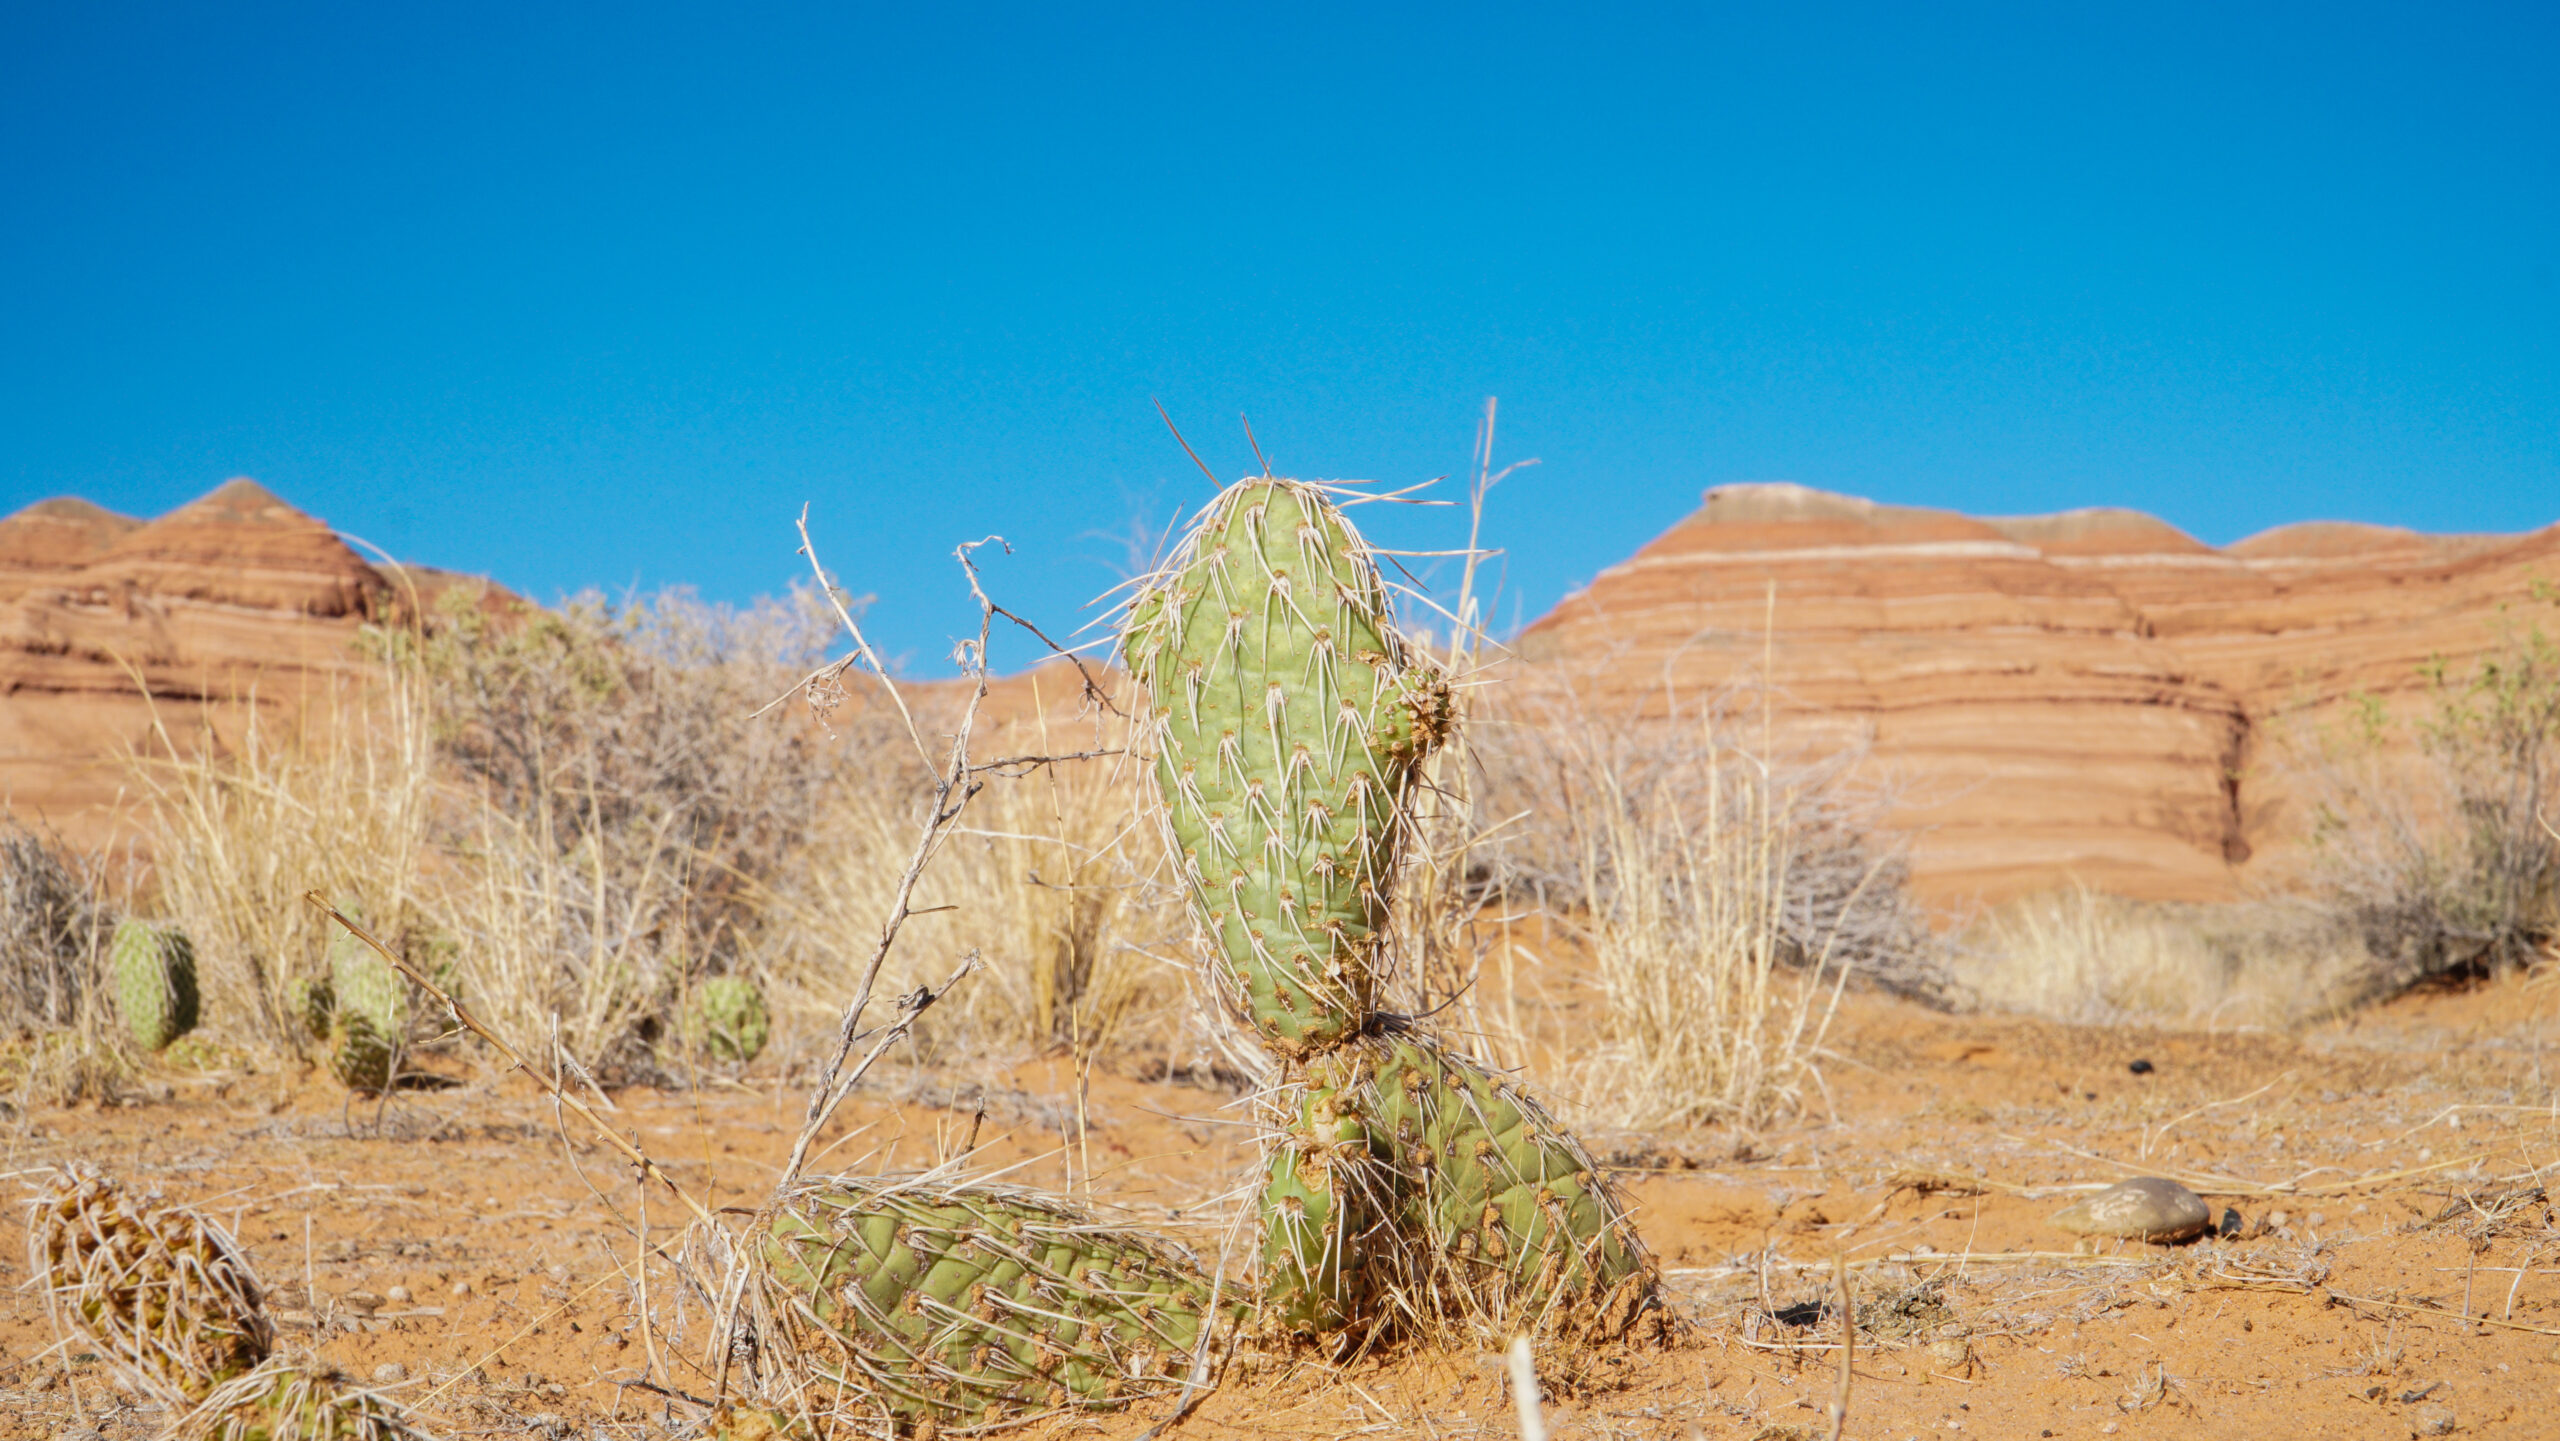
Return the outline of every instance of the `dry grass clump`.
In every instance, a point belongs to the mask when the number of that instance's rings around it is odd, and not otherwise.
[[[1610,1121],[1641,1126],[1761,1120],[1799,1105],[1819,1077],[1816,1061],[1841,987],[1852,977],[1941,1001],[1950,993],[1921,914],[1905,893],[1902,856],[1868,840],[1883,799],[1854,785],[1854,752],[1790,764],[1738,744],[1712,714],[1691,721],[1611,719],[1566,689],[1511,700],[1485,744],[1487,809],[1516,820],[1499,852],[1497,875],[1512,894],[1534,899],[1582,939],[1606,1004],[1601,1036],[1574,1078],[1582,1094],[1606,1097]]]
[[[1101,756],[994,774],[935,856],[917,894],[916,912],[880,980],[892,995],[941,978],[959,956],[976,953],[987,968],[919,1028],[923,1054],[934,1055],[954,1040],[999,1053],[1033,1053],[1061,1047],[1093,1054],[1155,1038],[1183,993],[1185,969],[1153,956],[1182,918],[1156,876],[1156,841],[1128,804],[1126,772]],[[834,789],[824,825],[776,884],[757,896],[766,924],[755,962],[785,1006],[806,1015],[830,1014],[841,1005],[849,968],[873,948],[932,794],[930,781],[892,716],[857,717],[875,732],[861,746],[874,765]],[[991,757],[1075,754],[1116,749],[1113,730],[1099,723],[1028,720],[983,730],[978,748]]]
[[[194,942],[207,1027],[237,1042],[272,1050],[294,1051],[304,1033],[286,997],[294,980],[325,976],[326,930],[297,899],[309,889],[347,897],[398,934],[420,928],[434,781],[426,691],[414,671],[386,666],[367,688],[336,687],[294,716],[272,717],[250,696],[237,743],[225,746],[209,723],[194,736],[174,736],[156,715],[151,749],[131,767],[143,791],[157,882],[157,907]]]
[[[2217,1029],[2283,1025],[2333,1012],[2356,999],[2368,963],[2355,930],[2312,904],[2280,901],[2203,905],[2135,901],[2076,886],[2027,896],[1992,911],[1951,948],[1949,965],[1972,1005],[2091,1025],[2144,1023]]]
[[[55,838],[10,817],[0,818],[0,1088],[23,1112],[30,1103],[62,1104],[111,1094],[127,1069],[111,1010],[110,989],[101,984],[113,920],[98,860],[71,853]]]

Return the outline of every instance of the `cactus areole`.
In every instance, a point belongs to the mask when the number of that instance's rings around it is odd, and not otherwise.
[[[1319,486],[1260,477],[1230,486],[1203,511],[1172,560],[1132,597],[1121,640],[1124,659],[1151,696],[1147,729],[1164,824],[1197,921],[1210,940],[1216,986],[1284,1060],[1315,1055],[1356,1035],[1373,1008],[1377,951],[1416,764],[1438,744],[1452,720],[1449,687],[1440,667],[1406,647],[1393,625],[1385,587],[1365,543]]]

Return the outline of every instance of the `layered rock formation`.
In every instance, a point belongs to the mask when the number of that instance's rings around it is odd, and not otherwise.
[[[109,840],[120,798],[132,792],[126,757],[164,751],[154,721],[179,748],[193,746],[210,718],[234,728],[248,711],[222,702],[249,701],[262,713],[291,718],[362,668],[353,643],[359,625],[393,606],[398,587],[339,540],[325,524],[279,500],[252,480],[237,479],[148,524],[75,499],[44,500],[0,521],[0,794],[22,817],[45,819],[77,844]]]
[[[2228,898],[2292,836],[2302,819],[2270,736],[2360,692],[2406,693],[2432,657],[2464,664],[2491,648],[2537,577],[2560,580],[2560,525],[2524,536],[2431,537],[2380,527],[2327,523],[2287,526],[2217,550],[2148,515],[2115,509],[1996,519],[1881,504],[1786,484],[1711,489],[1701,509],[1529,627],[1518,648],[1539,669],[1565,668],[1588,700],[1622,711],[1691,715],[1719,701],[1757,706],[1764,678],[1778,725],[1795,745],[1868,744],[1870,773],[1898,790],[1895,823],[1913,833],[1916,884],[1939,901],[1992,900],[2072,880],[2159,900]]]

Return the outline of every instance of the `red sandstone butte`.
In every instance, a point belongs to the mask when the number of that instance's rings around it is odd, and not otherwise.
[[[390,604],[394,584],[340,541],[326,524],[292,507],[249,479],[233,479],[200,499],[146,524],[74,498],[43,500],[0,521],[0,792],[21,817],[48,822],[77,844],[107,840],[121,798],[133,795],[126,757],[160,752],[151,724],[155,714],[181,748],[192,745],[216,703],[253,697],[270,715],[286,716],[327,690],[327,682],[361,675],[355,632]]]
[[[1887,505],[1784,483],[1710,489],[1700,509],[1531,625],[1517,647],[1535,669],[1570,672],[1591,701],[1656,715],[1751,691],[1767,668],[1782,729],[1799,744],[1866,737],[1873,770],[1901,793],[1893,824],[1911,833],[1917,888],[1939,902],[1991,901],[2076,880],[2137,898],[2228,899],[2281,851],[2302,820],[2276,738],[2360,691],[2407,698],[2431,657],[2466,665],[2526,619],[2536,579],[2560,581],[2560,525],[2521,536],[2436,536],[2328,521],[2286,526],[2218,550],[2149,515],[2120,509],[2002,518]]]

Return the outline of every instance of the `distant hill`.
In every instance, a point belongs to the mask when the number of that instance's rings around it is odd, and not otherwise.
[[[1916,880],[1940,900],[1996,899],[2076,878],[2121,893],[2163,900],[2233,897],[2296,835],[2302,819],[2269,733],[2302,705],[2323,716],[2353,692],[2407,693],[2430,657],[2466,663],[2494,644],[2537,578],[2560,581],[2560,525],[2518,536],[2439,536],[2337,521],[2287,525],[2218,550],[2145,513],[2112,509],[1991,518],[1888,505],[1789,484],[1713,488],[1700,509],[1529,626],[1518,646],[1532,664],[1577,673],[1595,700],[1658,714],[1759,677],[1765,642],[1783,727],[1799,743],[1872,735],[1874,771],[1904,788],[1896,823],[1914,832]]]
[[[192,737],[208,703],[253,696],[268,712],[281,713],[326,691],[324,681],[360,673],[352,641],[365,620],[393,613],[412,586],[424,593],[452,579],[435,571],[412,571],[400,582],[359,557],[324,524],[243,477],[148,523],[75,498],[44,499],[0,521],[0,795],[23,817],[48,821],[78,843],[104,841],[116,797],[129,789],[121,759],[132,750],[150,750],[153,706],[175,736]]]

